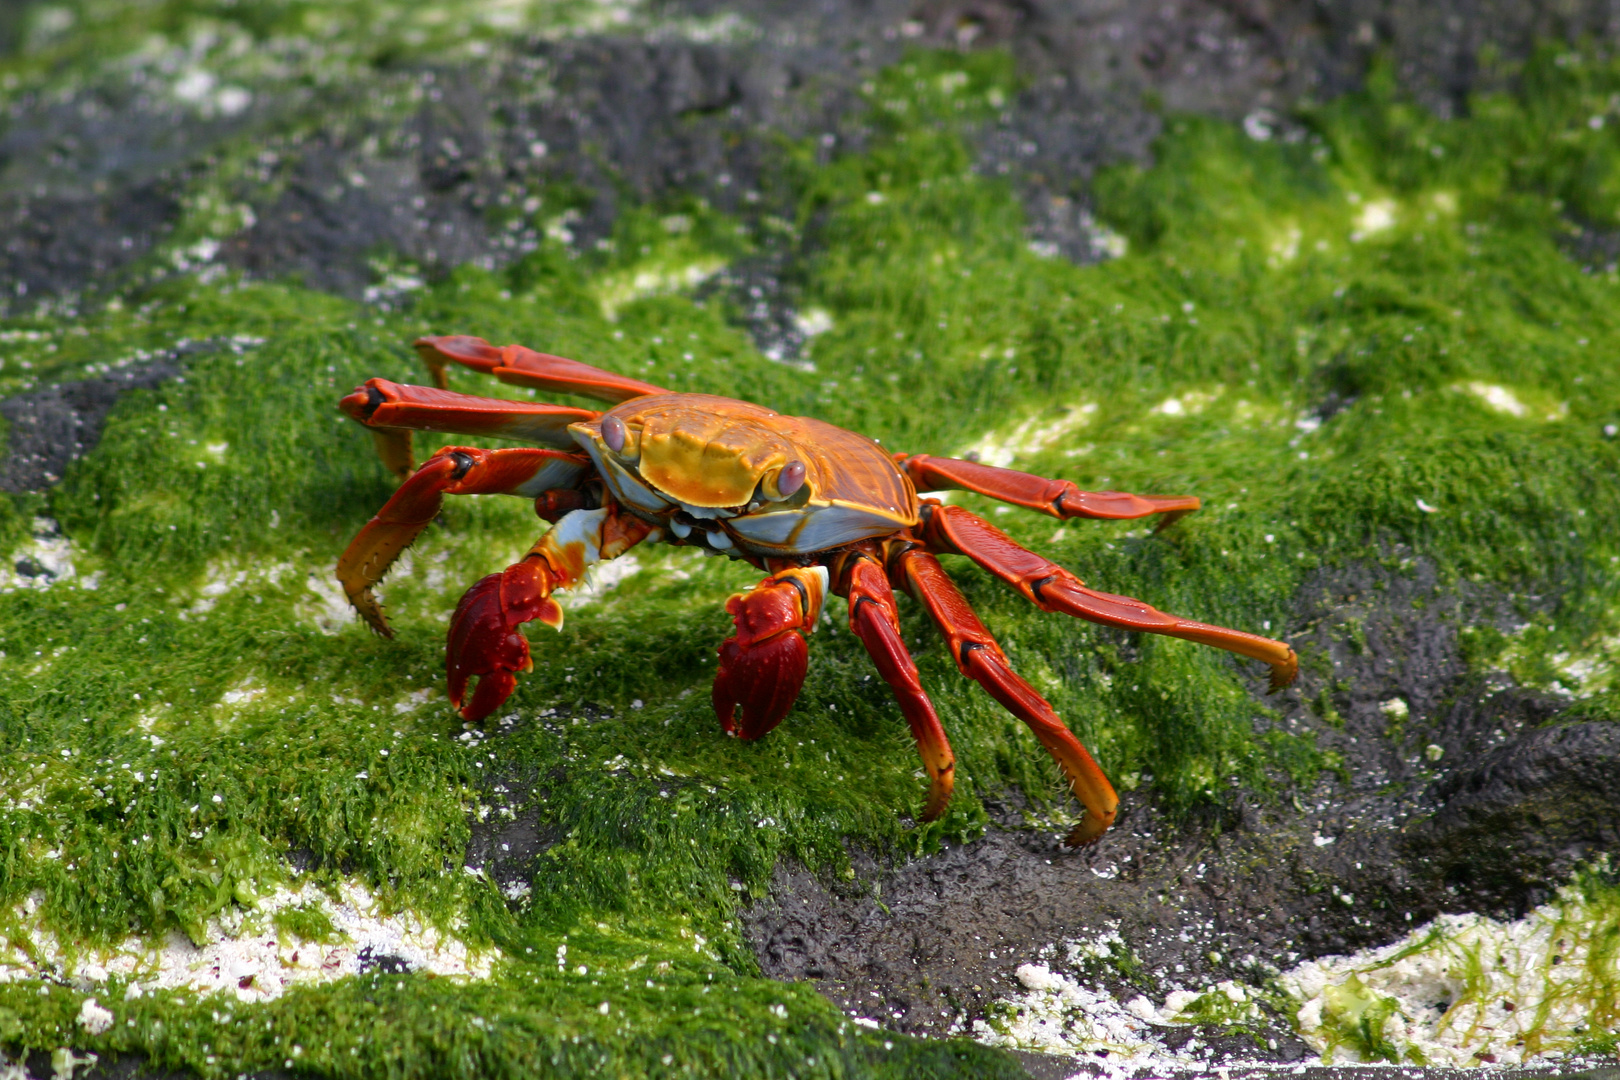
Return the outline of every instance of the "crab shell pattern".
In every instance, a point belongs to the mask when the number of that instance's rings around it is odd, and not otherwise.
[[[721,728],[746,740],[762,736],[783,720],[799,694],[809,662],[803,633],[813,631],[828,591],[848,599],[849,624],[901,705],[931,781],[922,819],[942,815],[952,790],[955,757],[901,636],[893,590],[904,589],[930,613],[960,670],[1027,725],[1058,762],[1086,813],[1066,839],[1073,846],[1095,841],[1113,822],[1119,800],[1104,774],[1047,702],[1017,673],[937,560],[940,553],[967,556],[1041,608],[1112,626],[1185,638],[1267,663],[1273,690],[1293,680],[1298,658],[1283,642],[1165,614],[1138,600],[1090,590],[1070,572],[1021,546],[979,516],[916,492],[964,489],[1057,517],[1115,519],[1163,515],[1160,527],[1199,507],[1199,499],[1082,491],[1072,483],[950,458],[889,453],[871,439],[812,418],[786,416],[756,404],[705,394],[677,393],[578,362],[464,335],[416,341],[436,388],[370,380],[341,401],[340,408],[371,431],[383,461],[403,482],[397,492],[353,540],[338,562],[337,576],[360,615],[383,636],[392,633],[371,588],[438,513],[445,494],[508,494],[534,499],[537,514],[553,524],[522,560],[470,587],[451,618],[447,644],[448,696],[466,720],[479,721],[500,706],[516,687],[515,673],[533,668],[521,625],[534,619],[560,629],[563,615],[552,593],[581,582],[589,567],[645,542],[693,546],[749,562],[769,576],[726,602],[737,631],[721,645],[712,698]],[[605,412],[465,395],[448,391],[447,366],[453,361],[511,383],[618,403]],[[410,436],[416,430],[483,436],[536,445],[491,450],[451,445],[415,467]]]

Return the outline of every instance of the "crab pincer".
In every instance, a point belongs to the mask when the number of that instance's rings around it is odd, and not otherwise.
[[[823,566],[785,569],[764,580],[751,591],[730,597],[725,608],[733,617],[737,632],[719,647],[719,668],[713,685],[712,698],[718,720],[725,732],[749,740],[761,737],[782,722],[800,693],[808,666],[808,650],[800,629],[812,630],[827,590],[828,576]]]
[[[522,624],[536,619],[558,630],[563,623],[563,611],[551,596],[555,583],[550,567],[537,554],[479,581],[463,595],[451,619],[447,642],[447,687],[449,699],[467,721],[477,721],[489,715],[509,697],[516,685],[515,672],[533,670],[527,641],[518,628]],[[480,680],[470,700],[465,701],[468,682],[474,676]]]
[[[452,618],[447,639],[447,688],[450,701],[467,721],[479,721],[497,709],[516,688],[515,672],[532,670],[528,644],[518,627],[535,620],[560,631],[565,613],[553,598],[554,592],[583,582],[588,567],[603,559],[613,559],[649,535],[652,527],[642,520],[619,514],[614,506],[569,511],[537,542],[525,558],[502,572],[484,577],[463,595]],[[474,676],[481,679],[470,700],[465,700],[468,680]]]

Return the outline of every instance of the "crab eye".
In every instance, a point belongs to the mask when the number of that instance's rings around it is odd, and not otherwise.
[[[790,498],[805,482],[806,472],[805,466],[801,461],[793,460],[784,465],[777,476],[776,485],[779,494],[782,499]]]
[[[617,453],[623,450],[626,442],[626,428],[624,422],[617,417],[610,415],[602,417],[601,426],[602,439],[610,449]]]

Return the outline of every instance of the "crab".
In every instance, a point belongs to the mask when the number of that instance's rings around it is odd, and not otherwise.
[[[1026,725],[1056,761],[1085,812],[1065,839],[1073,847],[1096,841],[1114,821],[1119,800],[1103,771],[1046,700],[1020,676],[943,568],[939,555],[966,556],[1044,611],[1215,646],[1269,665],[1271,690],[1287,685],[1297,673],[1297,656],[1284,642],[1166,614],[1139,600],[1092,590],[1070,571],[1021,546],[974,512],[918,493],[962,489],[1062,519],[1133,519],[1162,514],[1160,527],[1199,508],[1200,499],[1082,490],[1073,483],[955,458],[888,452],[874,440],[813,418],[788,416],[760,405],[713,395],[676,392],[575,361],[465,335],[416,340],[435,387],[371,379],[341,400],[339,408],[370,430],[384,464],[403,482],[337,561],[337,577],[360,616],[382,636],[393,636],[372,587],[439,512],[445,495],[505,494],[533,499],[537,515],[552,524],[521,560],[476,582],[462,597],[449,622],[447,649],[448,700],[468,722],[484,719],[513,694],[517,672],[532,670],[529,644],[519,628],[532,620],[561,629],[557,591],[581,583],[589,567],[647,543],[689,546],[748,562],[768,576],[725,603],[736,632],[721,644],[711,699],[722,730],[745,740],[759,739],[783,721],[799,694],[809,665],[804,634],[814,631],[828,593],[847,598],[848,624],[898,701],[930,780],[921,818],[938,819],[953,793],[955,761],[947,736],[902,637],[895,591],[906,591],[930,614],[959,670]],[[605,411],[466,395],[448,390],[451,362],[512,384],[615,403]],[[449,445],[415,467],[412,431],[481,436],[539,445],[491,449]]]

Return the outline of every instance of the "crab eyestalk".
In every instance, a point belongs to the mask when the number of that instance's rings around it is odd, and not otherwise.
[[[807,471],[803,462],[795,459],[787,462],[778,470],[766,476],[762,482],[764,493],[771,502],[778,502],[789,499],[803,487],[807,477]]]

